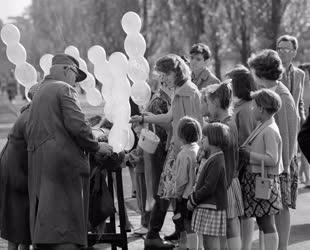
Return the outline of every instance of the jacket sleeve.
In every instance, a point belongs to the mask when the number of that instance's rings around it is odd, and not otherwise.
[[[95,152],[99,150],[99,144],[97,140],[93,136],[91,128],[87,123],[79,105],[76,91],[72,87],[68,86],[63,86],[58,93],[59,100],[63,117],[64,126],[79,146],[79,147],[87,152]]]
[[[300,131],[298,135],[298,142],[301,149],[301,150],[306,157],[309,162],[310,160],[310,123],[310,119],[309,114],[305,122],[302,126]]]
[[[192,198],[195,204],[199,205],[201,203],[209,196],[213,194],[214,193],[217,186],[217,184],[221,174],[221,170],[225,167],[220,167],[216,161],[212,162],[211,162],[206,171],[204,171],[203,175],[200,175],[199,178],[198,183],[202,180],[203,184],[200,188],[195,190],[192,195]],[[203,178],[203,180],[200,179]]]
[[[306,118],[304,105],[304,101],[303,97],[304,93],[304,84],[305,74],[302,72],[300,72],[301,76],[300,75],[301,79],[301,84],[300,88],[301,88],[299,101],[298,105],[299,115],[302,123],[304,122]]]

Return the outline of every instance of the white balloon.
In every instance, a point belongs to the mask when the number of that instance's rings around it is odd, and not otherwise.
[[[107,83],[105,82],[112,83],[113,81],[113,77],[112,72],[111,72],[109,63],[106,61],[107,62],[102,62],[98,64],[95,64],[94,69],[94,74],[97,79],[102,83]]]
[[[67,47],[64,52],[66,53],[64,54],[67,54],[73,57],[78,60],[80,58],[80,54],[78,48],[72,45],[71,45]]]
[[[143,57],[144,54],[146,50],[146,43],[144,37],[139,33],[137,34],[131,34],[126,37],[124,43],[124,47],[126,52],[129,57]]]
[[[125,128],[116,124],[114,124],[110,131],[108,138],[108,143],[113,147],[113,151],[117,153],[118,153],[124,150],[125,147],[128,143],[128,128],[129,127]]]
[[[129,100],[125,101],[121,102],[123,103],[115,103],[114,101],[113,114],[113,123],[122,124],[128,124],[130,119],[131,111],[131,107],[129,101]]]
[[[102,102],[102,97],[98,89],[94,88],[92,89],[91,89],[87,92],[86,93],[86,98],[89,104],[93,106],[99,106]]]
[[[94,64],[96,64],[102,62],[102,61],[106,61],[106,52],[103,47],[98,45],[95,45],[90,48],[89,47],[88,54],[88,59]]]
[[[12,24],[6,24],[2,27],[1,32],[1,38],[3,42],[7,45],[14,43],[18,43],[20,40],[20,33],[19,29],[14,25]]]
[[[37,82],[37,72],[34,67],[30,64],[26,62],[15,67],[15,76],[18,81],[23,85],[26,87],[26,86],[30,86],[29,87],[33,85]]]
[[[6,49],[6,53],[8,60],[17,66],[18,65],[22,64],[26,62],[26,58],[27,56],[25,48],[19,43],[9,43]]]
[[[149,85],[145,82],[137,82],[133,84],[131,90],[131,96],[133,101],[138,105],[144,106],[145,105],[150,101],[151,95],[151,90]]]
[[[133,148],[135,141],[135,137],[133,132],[130,126],[129,128],[128,132],[129,130],[128,137],[128,142],[124,149],[127,151],[129,151]]]
[[[87,64],[85,60],[81,58],[78,59],[79,65],[79,67],[82,71],[87,72],[88,71],[87,66]]]
[[[122,27],[126,34],[128,34],[139,33],[141,29],[142,25],[142,22],[138,14],[134,12],[131,11],[124,14],[121,21]]]
[[[106,100],[106,102],[104,108],[104,112],[105,118],[109,120],[111,122],[113,122],[113,101],[111,100]]]
[[[45,75],[48,75],[50,73],[50,69],[52,65],[53,54],[52,56],[52,54],[44,54],[40,59],[39,64]]]
[[[91,73],[87,72],[87,76],[85,80],[80,83],[81,88],[85,90],[87,93],[90,90],[94,89],[96,85],[96,82],[94,77]]]
[[[146,81],[149,77],[150,68],[148,63],[146,59],[143,57],[132,57],[130,58],[129,59],[129,66],[128,75],[130,79],[134,82],[142,81]]]
[[[28,96],[29,91],[31,86],[26,86],[25,89],[25,96],[28,102],[31,102],[31,100]]]
[[[117,75],[122,74],[127,74],[128,70],[128,60],[124,53],[118,52],[114,52],[109,58],[110,70],[111,70],[113,74]]]

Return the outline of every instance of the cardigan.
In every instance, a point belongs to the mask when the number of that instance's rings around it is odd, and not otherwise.
[[[189,200],[194,207],[198,207],[209,208],[217,210],[224,210],[228,207],[227,192],[227,183],[225,173],[225,164],[224,155],[222,151],[212,154],[199,168],[198,173],[196,179],[196,183],[194,191],[189,197]]]
[[[273,116],[272,118],[266,121],[262,124],[259,124],[255,130],[251,134],[244,144],[249,144],[251,152],[263,154],[270,156],[275,164],[271,166],[264,164],[264,172],[268,174],[274,175],[278,175],[283,172],[282,151],[282,141],[278,127],[274,120]],[[254,163],[250,158],[250,163],[246,169],[252,173],[261,173],[261,163]]]
[[[252,111],[251,108],[252,101],[248,101],[240,100],[234,104],[234,112],[233,117],[235,121],[237,127],[238,133],[238,144],[239,146],[243,144],[244,142],[255,128],[257,124]]]
[[[188,200],[188,196],[192,193],[195,181],[196,174],[196,170],[198,166],[197,160],[197,156],[199,148],[199,145],[196,143],[190,143],[192,144],[187,144],[182,146],[182,148],[177,157],[176,162],[176,197],[181,197]]]

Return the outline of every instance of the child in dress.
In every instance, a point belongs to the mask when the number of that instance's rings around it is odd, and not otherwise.
[[[201,127],[198,121],[192,118],[186,116],[181,119],[178,125],[177,134],[183,145],[180,152],[178,153],[176,161],[176,208],[175,215],[172,220],[176,223],[177,229],[180,233],[179,249],[196,249],[197,241],[196,234],[191,229],[190,225],[192,212],[187,209],[188,196],[192,193],[195,180],[195,173],[198,166],[196,160],[199,147],[198,142],[201,138]]]
[[[222,123],[215,122],[206,125],[203,129],[203,138],[201,143],[204,150],[210,157],[200,165],[197,174],[196,181],[193,193],[189,196],[187,206],[189,210],[193,210],[192,223],[192,228],[197,234],[202,235],[204,249],[220,249],[220,237],[226,237],[226,211],[228,202],[227,199],[227,184],[225,168],[225,162],[223,150],[229,144],[229,130],[228,126]]]
[[[242,180],[242,188],[244,203],[246,217],[255,217],[260,230],[263,232],[264,239],[261,239],[260,243],[265,245],[265,249],[272,250],[278,249],[279,239],[275,224],[275,220],[274,216],[279,213],[282,208],[281,197],[279,182],[279,174],[283,171],[282,152],[282,141],[278,127],[274,119],[274,114],[281,108],[281,100],[278,94],[271,90],[267,89],[263,89],[252,94],[254,100],[253,107],[253,113],[256,120],[260,123],[243,144],[240,150],[249,155],[249,162]],[[256,197],[256,185],[257,177],[262,177],[267,178],[271,181],[270,192],[271,190],[270,199],[261,199]],[[264,163],[264,172],[267,176],[262,176],[262,160]]]

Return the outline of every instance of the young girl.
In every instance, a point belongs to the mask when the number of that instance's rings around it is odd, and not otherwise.
[[[198,170],[194,192],[189,196],[187,206],[189,210],[193,210],[192,223],[192,229],[197,233],[203,237],[203,245],[206,250],[212,249],[213,250],[220,249],[220,237],[226,236],[226,211],[228,203],[227,198],[227,185],[225,169],[225,162],[223,150],[228,145],[229,139],[229,127],[223,124],[215,122],[207,125],[203,129],[202,147],[206,153],[211,154],[203,164],[201,164]]]
[[[177,229],[180,233],[180,238],[179,249],[196,249],[197,241],[196,233],[195,235],[190,227],[191,216],[191,212],[187,210],[187,206],[188,196],[192,193],[195,180],[195,172],[197,168],[197,160],[196,160],[199,147],[197,142],[201,139],[201,127],[198,121],[192,118],[188,117],[183,117],[180,121],[178,125],[177,134],[183,145],[180,152],[178,153],[176,161],[176,208],[175,215],[173,218],[174,222],[176,223]]]
[[[256,129],[254,130],[240,149],[249,155],[249,162],[242,180],[242,187],[246,217],[256,217],[257,223],[260,229],[264,234],[264,239],[265,249],[272,250],[277,250],[279,241],[275,223],[274,215],[279,213],[282,208],[281,197],[279,182],[279,174],[283,171],[282,154],[282,142],[278,127],[273,117],[276,112],[281,108],[281,99],[275,92],[267,89],[263,89],[254,93],[252,96],[254,100],[253,107],[253,113],[257,121],[260,122]],[[262,160],[264,163],[264,171],[269,179],[271,179],[271,194],[269,199],[262,199],[256,198],[255,192],[256,180],[257,176],[267,178],[261,174],[261,166]]]
[[[203,108],[204,115],[208,116],[209,122],[215,122],[217,121],[227,125],[229,128],[229,143],[223,151],[225,159],[226,177],[228,186],[227,193],[228,198],[227,219],[227,241],[228,249],[241,250],[240,224],[239,217],[243,216],[244,212],[240,183],[238,177],[239,173],[238,166],[238,132],[237,127],[232,115],[232,90],[230,82],[222,82],[224,83],[209,85],[202,93],[204,105]],[[226,242],[222,239],[223,249]]]

